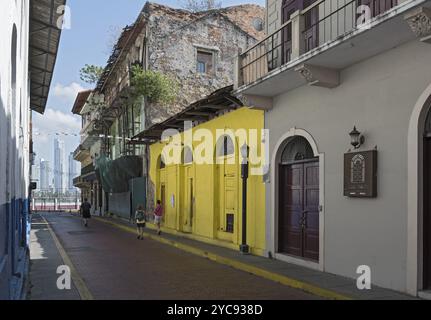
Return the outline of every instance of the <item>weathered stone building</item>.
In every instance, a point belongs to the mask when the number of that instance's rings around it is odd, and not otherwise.
[[[104,205],[105,210],[129,218],[137,203],[134,198],[146,193],[148,198],[147,207],[152,208],[152,187],[146,182],[143,186],[142,179],[146,181],[148,162],[147,147],[135,142],[132,138],[149,126],[162,121],[193,102],[203,98],[218,89],[232,84],[234,80],[235,60],[239,52],[251,46],[264,36],[264,8],[256,5],[243,5],[195,13],[147,2],[134,24],[125,28],[116,45],[95,90],[104,98],[104,104],[95,107],[97,116],[89,134],[104,136],[100,151],[94,151],[95,158],[105,155],[111,161],[133,161],[136,165],[136,157],[142,159],[142,170],[122,175],[124,179],[139,180],[138,187],[131,182],[128,189],[115,190],[104,187],[105,194]],[[177,94],[173,103],[166,104],[152,103],[144,98],[140,103],[131,104],[128,93],[131,89],[131,67],[137,64],[145,70],[152,70],[168,76],[178,84]],[[101,174],[102,179],[109,180],[109,171],[106,167]],[[198,114],[195,118],[189,120],[195,121],[200,120]],[[136,191],[136,196],[129,189]]]

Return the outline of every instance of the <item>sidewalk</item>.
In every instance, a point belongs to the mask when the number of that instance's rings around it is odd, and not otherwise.
[[[405,300],[416,299],[414,297],[379,287],[373,286],[371,290],[367,290],[361,291],[357,289],[355,280],[346,278],[323,272],[313,270],[299,266],[263,257],[248,255],[242,255],[238,252],[233,250],[204,243],[164,232],[161,236],[157,236],[153,226],[150,224],[146,231],[146,238],[167,244],[188,252],[237,269],[295,288],[303,290],[309,293],[329,299],[348,300]],[[135,227],[133,224],[121,219],[104,217],[94,217],[99,221],[110,224],[125,231],[135,233]]]
[[[29,283],[28,287],[27,300],[80,300],[81,298],[73,282],[70,290],[59,290],[57,287],[57,280],[60,275],[57,274],[57,268],[62,265],[67,265],[63,259],[53,238],[48,223],[38,214],[32,214],[32,226],[30,240],[30,264]]]

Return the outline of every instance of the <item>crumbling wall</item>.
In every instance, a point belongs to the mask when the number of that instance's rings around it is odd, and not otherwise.
[[[235,60],[240,50],[244,50],[257,41],[230,21],[227,17],[213,13],[197,19],[191,23],[169,17],[158,12],[153,12],[149,17],[148,25],[150,31],[148,41],[149,58],[148,65],[151,70],[159,71],[172,77],[178,84],[178,95],[174,103],[167,105],[148,103],[146,107],[146,126],[160,122],[176,113],[192,103],[203,98],[218,89],[232,84],[234,80],[234,66]],[[213,72],[209,74],[197,72],[197,49],[213,52],[215,63]]]

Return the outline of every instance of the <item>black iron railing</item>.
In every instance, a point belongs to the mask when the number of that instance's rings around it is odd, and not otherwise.
[[[292,44],[292,30],[291,21],[287,21],[281,27],[245,52],[240,58],[240,66],[241,84],[249,84],[265,76],[269,72],[277,68],[291,60]]]
[[[292,53],[296,57],[312,50],[326,43],[337,39],[357,29],[360,25],[364,25],[367,21],[367,18],[374,18],[383,14],[398,4],[398,0],[347,0],[344,4],[330,0],[321,0],[315,2],[300,12],[296,19],[303,19],[301,23],[296,24],[298,30],[293,29],[294,20],[289,20],[272,33],[240,55],[239,60],[239,67],[238,86],[250,84],[265,77],[269,72],[286,64],[292,60]],[[296,52],[292,52],[292,44],[296,41]]]

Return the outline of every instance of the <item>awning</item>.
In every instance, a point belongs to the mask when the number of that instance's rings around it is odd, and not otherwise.
[[[208,121],[227,111],[234,110],[244,105],[239,99],[232,95],[233,86],[228,86],[214,92],[205,98],[192,104],[177,114],[160,123],[154,125],[145,130],[132,138],[129,144],[134,144],[138,145],[143,144],[150,144],[160,140],[162,134],[165,130],[172,129],[180,131],[184,131],[184,122],[189,121],[200,124]]]
[[[72,113],[76,115],[80,115],[83,108],[87,101],[87,100],[92,92],[92,90],[85,90],[87,91],[82,91],[78,93],[76,98],[72,109]]]
[[[30,3],[30,28],[29,51],[30,94],[30,105],[31,109],[40,113],[44,112],[46,105],[54,68],[56,61],[61,31],[57,26],[62,17],[64,6],[67,0],[32,0]]]

